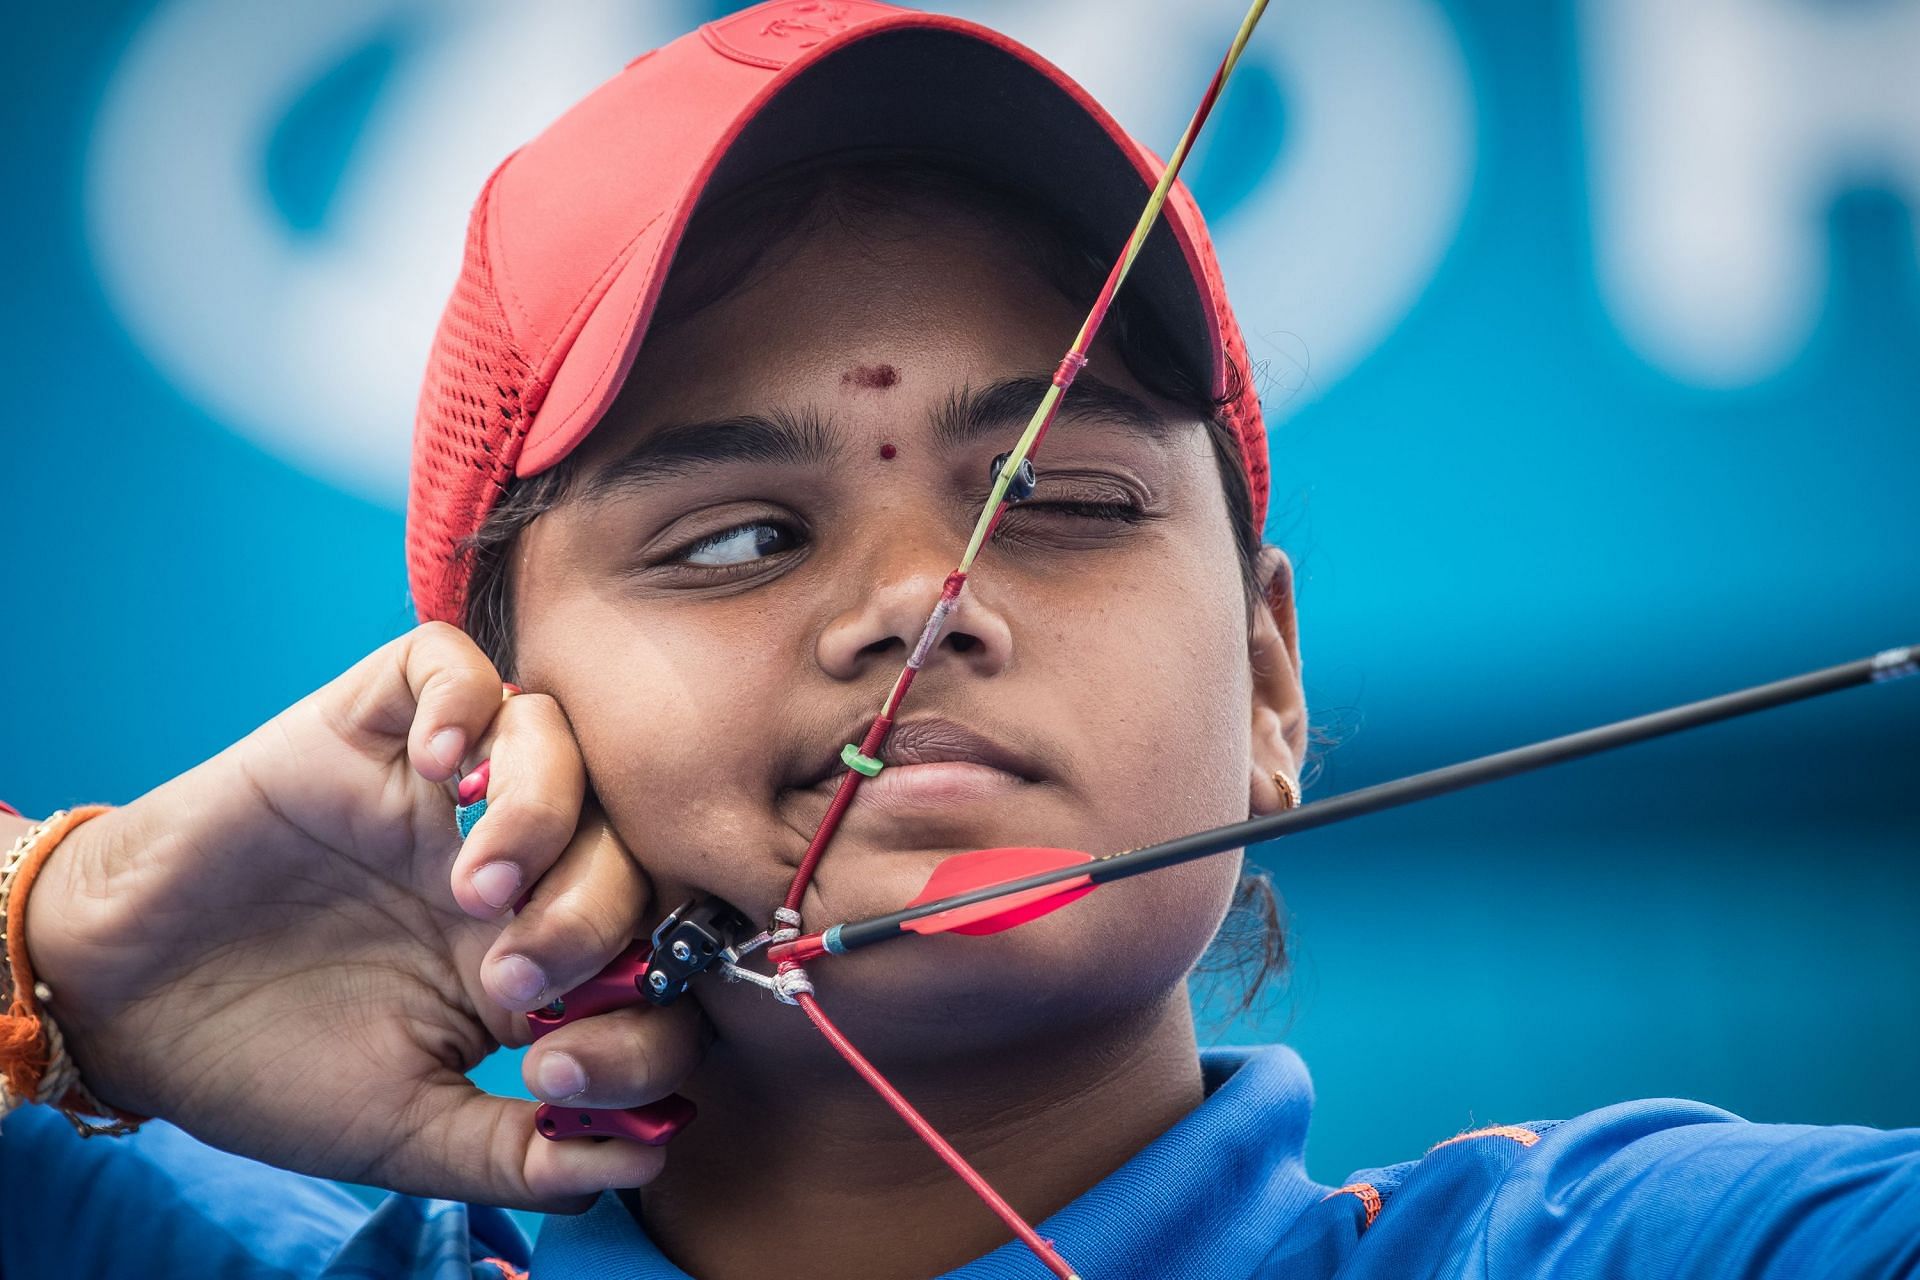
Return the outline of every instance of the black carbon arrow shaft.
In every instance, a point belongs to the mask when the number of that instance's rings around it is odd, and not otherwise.
[[[959,893],[881,916],[834,926],[819,937],[825,951],[839,954],[900,936],[908,922],[1017,893],[1082,878],[1102,884],[1404,805],[1686,730],[1867,684],[1887,682],[1920,671],[1920,645],[1886,650],[1867,658],[1504,751],[1339,795],[1291,809],[1066,867]]]

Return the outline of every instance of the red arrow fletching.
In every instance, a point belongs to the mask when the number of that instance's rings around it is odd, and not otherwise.
[[[949,857],[937,867],[919,894],[905,906],[911,907],[1041,873],[1094,861],[1093,854],[1057,848],[1011,847],[970,852]],[[1050,913],[1090,893],[1096,886],[1084,876],[904,922],[900,928],[922,934],[949,932],[981,937],[1003,931]]]

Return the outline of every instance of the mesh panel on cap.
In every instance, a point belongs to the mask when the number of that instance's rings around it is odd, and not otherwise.
[[[514,341],[494,286],[487,248],[489,207],[494,182],[491,178],[474,207],[460,274],[435,338],[417,410],[410,485],[407,549],[409,578],[419,618],[460,623],[469,575],[461,548],[509,484],[525,436],[545,390],[534,382],[532,366]]]
[[[1198,260],[1197,285],[1206,290],[1217,318],[1225,381],[1221,414],[1236,434],[1249,485],[1252,517],[1257,530],[1264,532],[1271,485],[1269,449],[1257,378],[1241,328],[1227,297],[1224,278],[1205,219],[1185,183],[1177,184],[1171,202],[1191,230],[1193,247]]]
[[[1208,284],[1218,314],[1228,382],[1227,391],[1231,397],[1221,410],[1239,441],[1250,490],[1252,519],[1263,533],[1270,496],[1270,457],[1265,424],[1255,376],[1240,326],[1229,307],[1210,245],[1202,245],[1211,270]]]

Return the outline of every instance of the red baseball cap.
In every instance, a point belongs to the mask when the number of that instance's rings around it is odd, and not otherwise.
[[[600,421],[623,386],[682,235],[700,203],[806,158],[870,148],[914,148],[971,161],[1079,220],[1118,253],[1160,171],[1160,162],[1058,68],[1012,40],[979,25],[866,0],[772,0],[711,23],[630,63],[496,168],[472,210],[462,269],[434,340],[417,413],[408,511],[407,554],[412,597],[421,620],[462,621],[471,567],[460,550],[514,478],[538,474],[566,457]],[[1240,443],[1258,525],[1263,522],[1268,490],[1265,433],[1242,338],[1230,313],[1210,240],[1191,194],[1177,186],[1125,287],[1151,294],[1189,368],[1207,368]]]

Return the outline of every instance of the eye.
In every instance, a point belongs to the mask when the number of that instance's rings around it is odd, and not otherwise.
[[[1108,491],[1079,500],[1063,497],[1050,500],[1037,498],[1008,509],[995,535],[995,544],[1003,547],[1060,550],[1091,550],[1124,545],[1126,538],[1142,525],[1158,517],[1150,510],[1132,500]]]
[[[1133,502],[1114,502],[1030,501],[1021,505],[1020,510],[1045,512],[1057,515],[1100,521],[1124,523],[1138,523],[1146,514]]]
[[[754,521],[730,528],[700,540],[675,557],[678,562],[697,566],[720,567],[746,564],[799,546],[798,534],[786,525],[768,521]]]

